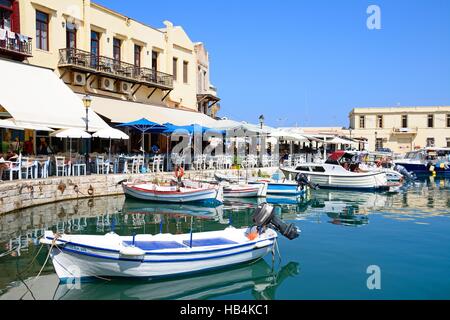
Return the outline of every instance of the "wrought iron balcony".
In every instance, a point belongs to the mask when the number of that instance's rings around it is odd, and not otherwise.
[[[60,54],[59,67],[64,68],[71,68],[79,71],[90,72],[113,78],[158,88],[165,90],[173,90],[173,77],[172,75],[157,71],[152,69],[140,67],[125,62],[102,56],[97,56],[89,52],[78,49],[60,49]]]
[[[0,53],[11,57],[15,59],[22,60],[28,57],[32,57],[32,38],[15,33],[15,38],[7,38],[4,40],[0,40]]]
[[[395,135],[416,135],[418,132],[418,128],[393,128],[393,132],[391,132]]]

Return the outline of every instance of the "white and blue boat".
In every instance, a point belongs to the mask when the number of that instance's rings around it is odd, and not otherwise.
[[[41,243],[50,247],[50,255],[56,272],[61,281],[71,281],[77,279],[103,277],[108,278],[143,278],[148,279],[177,276],[223,268],[263,258],[266,254],[271,253],[278,235],[275,229],[291,240],[297,238],[300,232],[294,224],[287,225],[276,216],[273,207],[266,203],[256,209],[253,219],[255,223],[254,227],[239,229],[229,227],[222,231],[195,233],[175,235],[169,234],[125,236],[120,236],[114,233],[103,235],[64,235],[55,234],[51,231],[47,231],[42,239]]]

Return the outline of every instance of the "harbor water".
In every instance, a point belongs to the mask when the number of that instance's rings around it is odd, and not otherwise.
[[[113,231],[121,235],[171,233],[175,234],[206,231],[221,230],[230,226],[239,227],[251,225],[253,209],[263,200],[242,199],[230,201],[216,208],[181,205],[151,204],[127,200],[122,196],[80,200],[51,204],[0,216],[0,299],[90,299],[147,299],[258,299],[450,299],[450,180],[428,178],[402,188],[398,193],[372,193],[323,190],[313,191],[305,198],[282,198],[270,197],[266,200],[275,205],[278,214],[287,222],[293,222],[303,231],[298,239],[292,241],[279,237],[279,252],[266,256],[264,260],[191,276],[155,281],[104,279],[78,284],[60,284],[50,261],[42,268],[49,252],[38,244],[38,238],[47,230],[77,234],[104,234]]]

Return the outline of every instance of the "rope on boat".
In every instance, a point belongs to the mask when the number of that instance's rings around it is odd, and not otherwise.
[[[16,248],[11,249],[5,252],[0,254],[0,258],[2,258],[2,257],[10,255],[10,254],[15,251],[20,247],[16,247]]]

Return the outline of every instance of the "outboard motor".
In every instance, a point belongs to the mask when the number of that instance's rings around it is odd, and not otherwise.
[[[255,211],[253,216],[253,220],[256,226],[260,228],[265,227],[269,227],[277,231],[290,240],[296,239],[300,234],[300,230],[293,224],[288,224],[286,223],[275,215],[274,207],[266,203],[262,203],[264,204],[259,205]]]
[[[303,190],[305,186],[309,186],[310,188],[314,190],[318,190],[319,188],[319,186],[310,182],[306,174],[302,173],[298,173],[295,178],[295,180],[300,188]]]
[[[404,176],[404,177],[410,181],[413,181],[417,179],[417,178],[414,173],[410,172],[407,171],[406,168],[400,165],[395,165],[394,170],[398,172]]]

